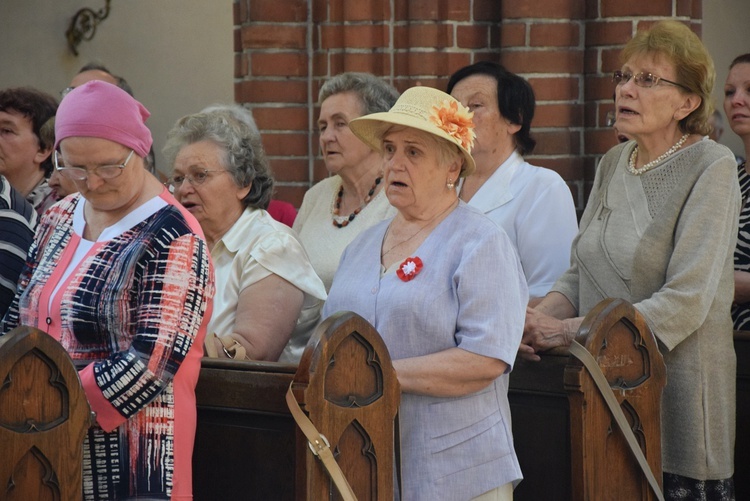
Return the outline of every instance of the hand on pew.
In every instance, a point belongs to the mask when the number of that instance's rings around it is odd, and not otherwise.
[[[539,353],[560,346],[567,347],[572,343],[584,317],[578,317],[563,319],[558,319],[533,308],[527,308],[524,332],[518,353],[521,358],[531,361],[540,361]]]

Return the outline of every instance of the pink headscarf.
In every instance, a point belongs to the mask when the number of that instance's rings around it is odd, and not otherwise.
[[[70,137],[93,137],[107,139],[133,149],[140,157],[147,157],[153,141],[151,133],[144,123],[150,114],[145,107],[126,92],[115,85],[103,81],[93,80],[75,88],[63,98],[57,111],[55,122],[55,150],[63,139]]]

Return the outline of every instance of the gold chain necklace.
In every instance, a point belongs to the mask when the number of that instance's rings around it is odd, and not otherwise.
[[[396,248],[408,242],[414,238],[419,234],[432,223],[458,204],[459,200],[455,200],[457,201],[452,202],[449,206],[418,229],[417,231],[407,238],[393,245],[381,254],[381,259],[383,258]],[[392,220],[390,224],[389,224],[384,237],[383,242],[386,240],[390,232],[391,228]]]

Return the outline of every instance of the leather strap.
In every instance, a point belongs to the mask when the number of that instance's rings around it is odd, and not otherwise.
[[[632,452],[637,460],[653,491],[659,501],[664,501],[663,493],[653,473],[619,404],[600,367],[597,362],[588,350],[574,339],[570,347],[570,353],[582,362],[592,377],[624,436]]]
[[[301,409],[293,394],[291,384],[286,394],[286,402],[289,409],[297,424],[308,440],[309,446],[314,455],[318,457],[322,462],[326,470],[342,497],[344,501],[358,501],[351,487],[340,468],[331,451],[329,442],[325,436],[321,434]]]
[[[251,360],[247,357],[245,347],[235,339],[229,336],[219,336],[215,333],[207,335],[204,342],[205,356],[211,358],[219,358],[219,354],[214,339],[217,339],[221,342],[223,351],[226,356],[231,359],[242,360]]]

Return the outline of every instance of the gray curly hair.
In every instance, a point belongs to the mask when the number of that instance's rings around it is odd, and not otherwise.
[[[181,149],[188,145],[206,140],[214,142],[225,151],[225,167],[239,187],[243,188],[252,185],[248,195],[242,199],[243,206],[263,209],[267,208],[272,196],[274,182],[262,144],[260,134],[253,121],[251,126],[231,105],[210,107],[209,111],[204,111],[181,118],[170,131],[163,152],[169,164],[173,168],[175,160]]]
[[[357,94],[363,106],[363,115],[388,111],[395,103],[399,96],[399,92],[394,87],[378,77],[369,73],[359,72],[346,72],[335,76],[326,81],[319,91],[318,104],[322,104],[330,96],[346,92],[353,92]]]

